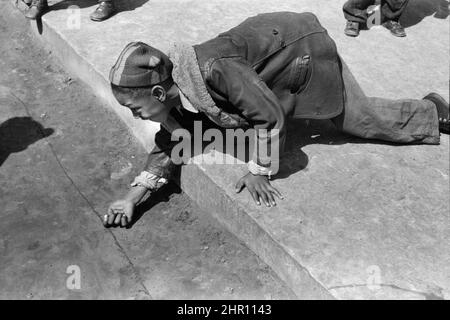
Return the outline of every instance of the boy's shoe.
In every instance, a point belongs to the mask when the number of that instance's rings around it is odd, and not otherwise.
[[[426,96],[422,99],[428,100],[434,103],[436,106],[438,114],[439,126],[439,130],[444,133],[449,134],[450,134],[450,111],[449,104],[443,97],[436,93],[431,93]]]
[[[25,14],[26,18],[34,20],[41,16],[43,13],[48,7],[48,5],[47,0],[32,0],[29,8]]]
[[[90,15],[90,19],[93,21],[103,21],[111,17],[115,12],[115,7],[112,1],[107,1],[109,2],[100,2],[100,3],[96,10]]]
[[[448,2],[444,1],[441,1],[437,10],[435,14],[434,15],[435,18],[440,19],[446,19],[450,14],[449,5],[448,7]]]
[[[358,36],[360,31],[359,28],[359,22],[347,21],[345,31],[344,30],[345,35],[353,37],[357,37]]]
[[[390,20],[383,24],[391,33],[392,34],[397,37],[405,37],[406,35],[405,29],[404,28],[399,22]]]

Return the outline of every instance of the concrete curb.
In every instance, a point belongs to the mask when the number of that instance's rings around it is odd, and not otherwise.
[[[210,176],[199,166],[191,164],[184,167],[181,174],[181,188],[189,197],[197,202],[199,206],[211,214],[222,224],[242,241],[268,265],[273,269],[276,273],[293,291],[299,299],[333,299],[334,297],[310,274],[308,270],[292,257],[285,248],[272,237],[246,210],[241,204],[231,198],[224,189],[214,183]],[[195,180],[195,184],[191,183]]]

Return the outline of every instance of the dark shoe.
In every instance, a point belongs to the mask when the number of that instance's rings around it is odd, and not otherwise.
[[[90,19],[93,21],[103,21],[111,17],[115,12],[115,8],[113,2],[101,2],[95,11],[90,15]]]
[[[440,19],[446,19],[450,14],[449,6],[448,5],[448,1],[441,1],[437,10],[435,14],[434,15],[435,18]]]
[[[23,0],[21,1],[30,6],[32,2],[32,0]]]
[[[405,37],[406,35],[405,29],[403,27],[399,22],[390,20],[391,21],[388,21],[383,24],[391,33],[392,34],[397,37]]]
[[[15,0],[15,5],[17,9],[25,15],[25,14],[29,9],[29,5],[31,4],[31,0],[27,0],[30,2],[28,3],[23,2],[25,1],[19,0]]]
[[[346,36],[356,37],[358,36],[360,31],[359,28],[359,22],[347,21],[346,27],[344,32]]]
[[[444,133],[449,134],[450,132],[450,111],[449,104],[443,97],[436,93],[431,93],[422,99],[428,100],[434,103],[436,106],[438,114],[439,126],[439,130]]]
[[[43,13],[48,7],[48,5],[47,0],[32,0],[29,8],[25,14],[26,18],[34,20],[40,17]]]

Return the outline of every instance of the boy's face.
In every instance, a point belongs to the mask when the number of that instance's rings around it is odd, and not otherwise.
[[[170,109],[166,107],[164,103],[159,101],[155,96],[151,95],[144,95],[136,97],[133,97],[129,95],[119,94],[121,95],[116,95],[116,98],[120,104],[130,109],[133,114],[134,118],[140,118],[144,120],[151,120],[157,122],[163,122],[167,119]]]

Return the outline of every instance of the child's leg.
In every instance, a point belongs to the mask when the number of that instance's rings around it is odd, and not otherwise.
[[[383,17],[387,19],[388,20],[398,21],[405,9],[409,0],[384,0],[384,2],[381,9]]]
[[[349,0],[344,4],[343,9],[346,20],[354,22],[357,22],[363,25],[365,25],[368,17],[367,14],[366,10],[369,6],[374,4],[376,0]]]
[[[439,144],[439,126],[437,110],[436,106],[430,101],[426,100],[415,100],[411,99],[395,100],[367,97],[346,65],[342,60],[342,72],[346,94],[343,113],[332,120],[336,126],[343,131],[359,137],[371,139],[378,139],[392,142],[403,143],[407,143],[418,142],[426,144]]]

